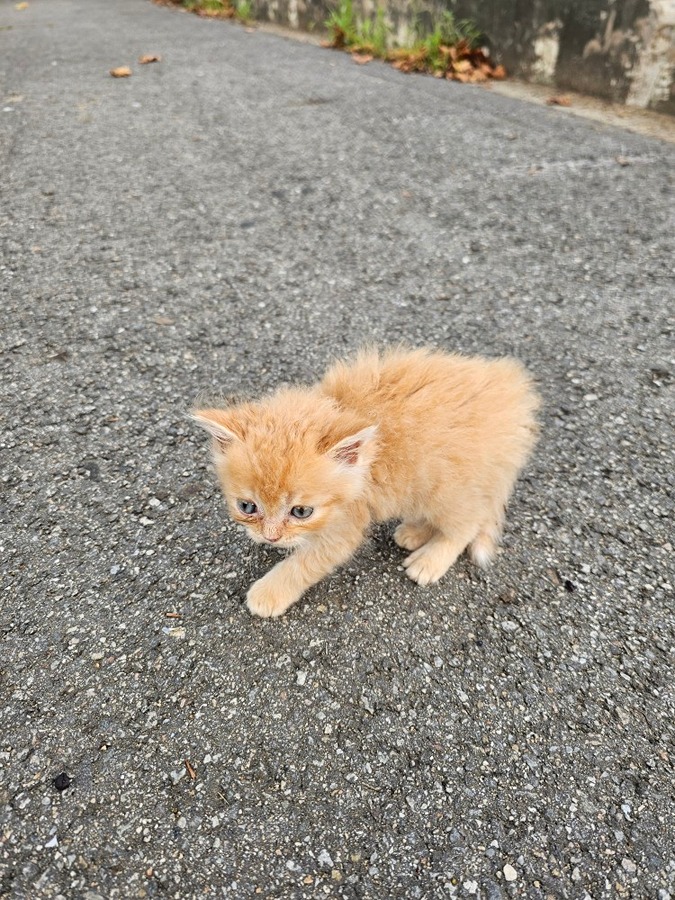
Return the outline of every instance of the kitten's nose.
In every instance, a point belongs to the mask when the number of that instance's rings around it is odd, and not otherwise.
[[[273,536],[269,535],[265,535],[266,540],[267,540],[272,543],[276,542],[280,539],[280,535]]]

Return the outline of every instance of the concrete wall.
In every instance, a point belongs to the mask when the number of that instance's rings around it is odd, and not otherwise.
[[[616,101],[675,114],[675,0],[383,0],[388,20],[399,43],[410,42],[417,22],[431,27],[434,19],[449,8],[457,19],[468,18],[484,30],[494,56],[505,65],[510,75],[564,89],[576,90]],[[254,11],[259,18],[306,30],[323,29],[325,21],[339,0],[254,0]],[[374,16],[377,0],[353,0],[357,15]]]

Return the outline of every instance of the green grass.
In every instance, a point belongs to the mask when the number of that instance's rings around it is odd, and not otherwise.
[[[196,11],[201,10],[206,12],[223,13],[227,11],[230,7],[229,2],[223,2],[223,0],[182,0],[182,5],[190,11]]]
[[[333,45],[339,48],[343,48],[351,47],[356,43],[357,25],[354,15],[352,0],[340,0],[338,7],[331,14],[325,24],[331,33]]]
[[[408,56],[415,69],[434,72],[443,71],[447,68],[447,57],[441,48],[452,47],[462,44],[469,48],[477,47],[482,35],[479,29],[469,20],[456,20],[450,11],[445,12],[431,33],[423,34],[418,32],[418,38],[412,46],[393,49],[393,32],[387,24],[384,8],[379,6],[375,19],[358,20],[354,12],[352,0],[341,0],[337,8],[325,23],[331,34],[332,44],[337,48],[366,53],[384,59],[402,59]]]
[[[235,14],[238,19],[244,23],[249,22],[252,18],[252,3],[248,0],[238,0],[235,7]]]

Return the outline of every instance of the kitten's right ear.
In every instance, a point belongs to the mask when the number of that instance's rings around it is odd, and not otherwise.
[[[240,437],[232,426],[233,424],[227,411],[215,409],[205,409],[201,410],[196,410],[191,414],[191,418],[212,435],[221,451],[226,451],[235,440],[240,440]]]

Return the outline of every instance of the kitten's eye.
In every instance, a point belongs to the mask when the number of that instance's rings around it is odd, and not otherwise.
[[[257,508],[256,504],[251,501],[238,499],[236,502],[237,507],[240,511],[246,515],[252,515],[257,512]]]
[[[291,515],[298,519],[307,519],[312,515],[313,511],[313,507],[303,506],[294,506],[291,510]]]

